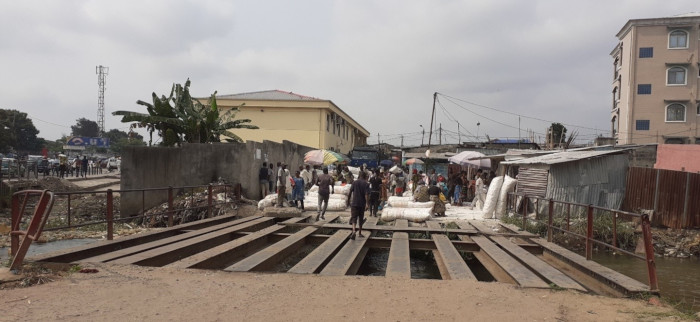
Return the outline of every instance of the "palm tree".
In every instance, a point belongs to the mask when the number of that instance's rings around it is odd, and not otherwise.
[[[112,115],[121,115],[123,123],[134,122],[130,128],[146,128],[150,136],[148,145],[152,145],[153,132],[157,131],[162,140],[161,145],[168,146],[180,146],[181,142],[196,143],[202,143],[221,142],[221,137],[227,137],[226,141],[240,142],[243,140],[229,130],[237,128],[258,129],[255,125],[245,124],[252,122],[248,119],[233,120],[235,115],[239,110],[236,106],[221,115],[216,100],[216,92],[210,96],[207,105],[202,104],[198,99],[192,98],[189,92],[190,81],[188,78],[184,87],[179,84],[174,84],[168,97],[163,95],[159,98],[156,93],[152,93],[152,103],[137,100],[137,104],[146,106],[148,114],[128,111],[115,111]]]

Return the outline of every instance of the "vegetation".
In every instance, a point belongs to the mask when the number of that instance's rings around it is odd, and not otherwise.
[[[173,85],[169,96],[152,94],[152,103],[145,102],[140,100],[136,103],[146,107],[148,113],[142,113],[127,111],[115,111],[112,115],[120,115],[124,123],[133,122],[130,128],[146,128],[150,134],[149,145],[153,144],[153,131],[157,133],[162,139],[160,144],[164,146],[180,146],[183,142],[194,143],[203,143],[220,142],[222,136],[227,137],[226,141],[243,141],[229,130],[238,128],[257,129],[257,126],[246,124],[252,122],[248,119],[232,120],[239,108],[233,108],[221,114],[216,102],[216,91],[210,97],[206,106],[189,94],[190,80],[188,79],[183,86],[179,84]]]
[[[0,109],[0,153],[15,152],[36,152],[41,150],[44,140],[37,137],[38,131],[31,120],[26,113],[15,110],[8,110]]]
[[[81,118],[77,120],[76,125],[71,126],[72,135],[82,137],[100,137],[100,131],[98,123],[94,121],[85,118]]]

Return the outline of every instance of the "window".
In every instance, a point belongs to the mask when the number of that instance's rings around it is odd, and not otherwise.
[[[638,94],[651,94],[651,90],[652,88],[651,84],[638,84]]]
[[[672,67],[667,70],[667,85],[685,85],[686,83],[686,70],[684,67],[680,67],[676,66],[677,67]]]
[[[688,33],[686,31],[682,30],[675,30],[669,33],[669,48],[687,48]]]
[[[666,108],[666,122],[685,122],[685,109],[686,107],[682,104],[676,103],[675,103],[668,105]]]
[[[639,48],[639,58],[652,58],[653,56],[653,47],[643,47]]]
[[[700,102],[698,102],[697,105],[697,113],[695,114],[700,115]]]
[[[664,143],[667,144],[684,144],[685,142],[685,140],[681,138],[667,138]]]
[[[636,120],[636,130],[639,131],[646,131],[650,130],[650,120]]]
[[[330,132],[330,122],[331,124],[330,118],[330,114],[327,114],[327,132]]]

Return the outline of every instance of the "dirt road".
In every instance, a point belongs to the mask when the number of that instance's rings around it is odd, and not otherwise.
[[[102,264],[85,266],[99,270],[96,274],[75,273],[55,282],[31,287],[0,291],[0,320],[9,321],[23,320],[34,321],[64,320],[75,321],[361,321],[589,321],[675,320],[677,313],[671,308],[652,306],[641,300],[615,299],[572,292],[544,289],[520,289],[505,284],[463,281],[417,280],[399,280],[382,277],[353,276],[323,277],[316,275],[229,273],[221,271],[183,270]]]

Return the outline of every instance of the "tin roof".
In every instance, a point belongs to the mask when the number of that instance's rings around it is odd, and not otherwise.
[[[322,99],[321,99],[285,91],[277,90],[265,90],[267,91],[262,91],[242,93],[237,94],[221,95],[216,96],[217,99],[229,99],[252,100],[267,100],[298,101],[327,101]]]
[[[567,151],[550,154],[517,160],[506,161],[500,163],[507,165],[534,165],[538,164],[543,165],[548,165],[571,162],[586,159],[599,157],[604,155],[624,153],[626,149],[624,150],[615,150],[593,151]]]

